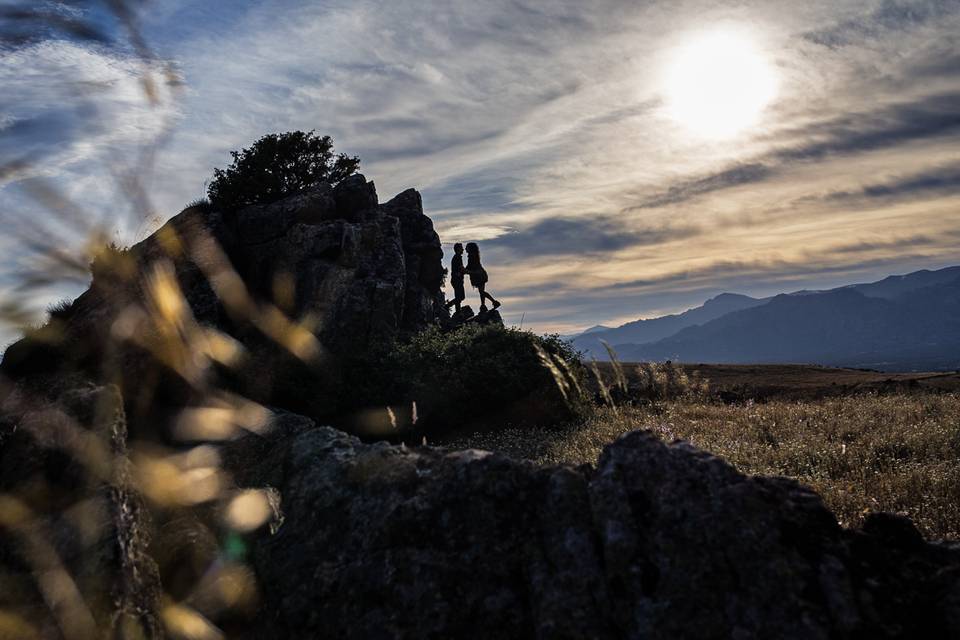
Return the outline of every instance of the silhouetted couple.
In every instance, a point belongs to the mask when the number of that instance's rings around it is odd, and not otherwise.
[[[467,264],[464,268],[463,259],[464,246],[460,243],[454,244],[454,255],[452,259],[450,272],[452,285],[454,290],[454,298],[447,302],[447,307],[454,306],[459,313],[461,303],[466,299],[464,284],[465,275],[469,275],[471,285],[479,291],[481,299],[480,310],[486,310],[486,300],[489,299],[495,310],[502,304],[485,290],[488,276],[480,261],[479,246],[472,242],[466,245]]]

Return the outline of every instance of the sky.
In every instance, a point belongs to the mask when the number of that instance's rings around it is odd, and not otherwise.
[[[0,296],[32,296],[37,306],[83,289],[82,279],[26,291],[14,288],[24,269],[39,268],[29,236],[67,245],[80,236],[70,230],[96,222],[120,245],[139,240],[204,192],[213,169],[263,134],[299,129],[332,135],[338,151],[360,156],[364,175],[375,183],[382,202],[411,186],[419,190],[449,256],[453,242],[478,241],[506,322],[542,331],[572,332],[600,322],[608,325],[680,311],[724,291],[755,295],[836,286],[960,262],[960,0],[794,1],[449,0],[331,1],[155,0],[135,4],[141,44],[99,2],[33,2],[64,25],[91,25],[97,37],[74,28],[44,28],[28,38],[6,38],[0,50],[0,208],[8,232],[0,237]],[[21,1],[0,0],[6,35],[23,27],[8,10],[25,6]],[[51,197],[71,202],[73,217],[51,215]]]

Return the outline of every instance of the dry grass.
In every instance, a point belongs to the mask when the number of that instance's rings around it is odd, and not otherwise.
[[[733,405],[699,401],[673,401],[642,406],[600,410],[581,425],[563,429],[508,430],[465,437],[448,445],[492,449],[545,464],[593,464],[604,446],[625,432],[642,428],[654,429],[666,440],[683,439],[727,459],[744,473],[792,476],[818,491],[843,525],[857,525],[869,511],[891,511],[908,515],[927,537],[960,540],[960,395],[897,394],[853,396],[803,401],[777,400],[762,404],[749,403]]]

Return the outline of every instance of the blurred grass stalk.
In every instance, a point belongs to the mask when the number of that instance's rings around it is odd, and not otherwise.
[[[255,303],[212,237],[192,243],[200,253],[184,256],[187,239],[160,234],[166,257],[150,264],[137,264],[128,253],[108,242],[120,220],[88,211],[42,175],[44,156],[0,158],[0,184],[16,183],[49,217],[7,220],[7,237],[30,251],[30,259],[5,277],[11,288],[0,303],[0,324],[54,342],[64,337],[59,316],[69,313],[69,302],[52,310],[45,328],[32,303],[51,289],[67,284],[80,288],[90,282],[91,270],[107,272],[119,283],[138,283],[148,295],[142,306],[130,305],[115,318],[111,337],[118,345],[131,340],[176,371],[200,394],[201,400],[178,417],[176,433],[186,444],[173,450],[133,443],[131,455],[113,450],[109,435],[94,424],[81,424],[48,405],[50,400],[19,394],[17,410],[31,418],[21,425],[40,445],[63,451],[102,483],[115,484],[128,467],[131,481],[156,514],[208,503],[220,514],[223,537],[251,532],[270,522],[272,531],[282,522],[279,493],[271,489],[235,489],[212,444],[248,431],[261,433],[270,428],[269,411],[255,403],[210,387],[206,373],[213,362],[230,368],[244,356],[233,338],[197,324],[178,285],[173,264],[177,259],[192,258],[201,266],[231,317],[244,319],[302,361],[316,363],[322,354],[314,335],[315,319],[292,320],[275,305]],[[141,63],[140,83],[145,101],[153,108],[167,107],[181,97],[183,82],[173,63],[155,55],[138,25],[140,12],[149,8],[149,3],[124,0],[72,0],[55,5],[32,2],[8,3],[0,9],[0,46],[13,50],[50,39],[78,40],[107,49],[132,50]],[[0,496],[0,528],[21,539],[20,551],[63,637],[77,640],[109,635],[97,629],[87,599],[57,554],[44,513],[35,513],[18,488]],[[252,571],[237,560],[219,560],[204,573],[185,601],[164,595],[161,617],[168,633],[175,638],[220,638],[216,618],[249,608],[257,596]],[[160,221],[146,186],[152,173],[154,157],[175,129],[175,118],[169,114],[158,135],[144,143],[134,164],[103,167],[141,225]],[[0,637],[39,637],[42,631],[29,612],[0,608]],[[123,125],[104,119],[98,108],[95,86],[73,91],[77,110],[107,129]],[[112,34],[91,16],[106,12],[119,26]],[[107,212],[119,211],[116,201],[103,204]],[[15,386],[0,380],[6,397]],[[68,92],[74,79],[63,77],[62,82]]]

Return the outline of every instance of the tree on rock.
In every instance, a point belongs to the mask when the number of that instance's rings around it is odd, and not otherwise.
[[[208,188],[208,198],[213,206],[222,210],[234,210],[250,205],[274,201],[320,183],[336,184],[357,171],[360,163],[358,157],[334,153],[332,139],[328,136],[319,137],[313,132],[294,131],[263,136],[249,148],[231,152],[234,161],[227,169],[214,169],[214,177]]]

